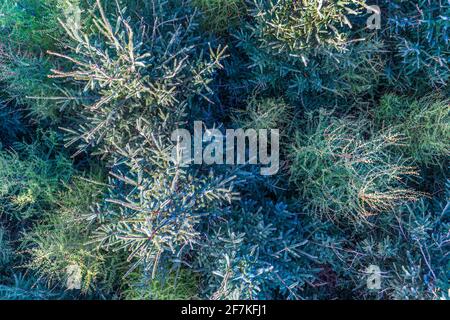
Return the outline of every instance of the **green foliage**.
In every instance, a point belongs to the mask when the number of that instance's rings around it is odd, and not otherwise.
[[[283,92],[286,96],[295,101],[309,93],[313,94],[330,95],[334,97],[346,97],[369,93],[376,87],[382,71],[383,62],[379,54],[382,47],[381,43],[369,38],[362,41],[350,38],[349,33],[351,22],[348,16],[360,14],[363,7],[364,1],[307,1],[297,3],[289,1],[255,1],[255,5],[251,12],[254,22],[248,26],[248,32],[243,32],[238,35],[241,41],[239,45],[248,54],[255,84],[258,90],[273,89],[273,92]]]
[[[121,176],[114,174],[116,178],[111,184],[110,198],[106,199],[106,203],[111,203],[95,214],[92,218],[101,220],[101,225],[97,231],[95,236],[101,247],[107,249],[126,248],[130,255],[128,260],[136,260],[132,268],[143,264],[146,270],[156,277],[159,264],[171,259],[177,260],[183,258],[184,254],[198,244],[199,236],[198,226],[206,215],[213,215],[219,213],[220,205],[231,201],[233,195],[231,178],[216,177],[194,178],[188,175],[180,168],[167,167],[167,169],[155,171],[150,176],[143,176],[142,171],[136,175]],[[164,158],[159,158],[162,163]]]
[[[133,272],[126,281],[130,283],[128,288],[124,290],[124,300],[191,300],[197,297],[198,284],[198,280],[196,275],[184,269],[181,269],[177,272],[170,273],[165,279],[151,279],[151,277],[143,276],[141,272]]]
[[[348,43],[348,30],[344,26],[351,27],[352,25],[348,16],[360,14],[364,10],[365,1],[356,0],[336,1],[330,1],[324,2],[320,0],[306,1],[292,1],[284,0],[278,1],[268,0],[254,0],[255,7],[252,11],[252,16],[255,17],[257,25],[256,34],[262,43],[266,43],[269,49],[278,54],[282,53],[297,54],[301,59],[306,59],[303,55],[310,50],[325,49],[332,49],[343,50]]]
[[[381,134],[372,134],[368,130],[368,122],[355,119],[337,119],[323,113],[318,116],[311,115],[307,122],[305,132],[298,132],[291,156],[292,163],[290,169],[292,182],[297,188],[307,207],[314,214],[326,217],[334,221],[350,220],[358,223],[367,221],[369,217],[382,212],[390,211],[403,202],[414,200],[418,194],[412,190],[408,189],[403,181],[404,177],[417,175],[414,168],[404,165],[403,161],[389,155],[389,149],[400,144],[402,137],[393,132],[387,131]]]
[[[8,34],[8,38],[9,42],[5,44],[22,47],[28,50],[36,50],[40,51],[53,48],[56,42],[60,40],[64,33],[59,26],[58,19],[64,15],[71,16],[76,13],[79,0],[3,0],[0,6],[0,31],[4,34]]]
[[[444,158],[447,157],[450,149],[450,105],[448,100],[444,100],[436,96],[431,96],[416,100],[390,94],[383,96],[380,103],[374,111],[375,122],[381,127],[388,128],[393,128],[405,137],[402,147],[402,149],[407,156],[411,157],[416,161],[423,164],[441,164]]]
[[[0,6],[0,32],[8,34],[7,40],[0,40],[0,97],[9,104],[10,114],[24,123],[28,122],[27,117],[32,117],[32,122],[45,121],[59,121],[59,113],[67,104],[59,98],[66,95],[70,88],[60,89],[56,83],[48,78],[52,64],[48,56],[44,56],[45,51],[62,46],[65,40],[63,31],[58,20],[63,18],[71,22],[73,28],[81,28],[81,12],[79,0],[5,0]]]
[[[208,32],[224,33],[229,28],[238,26],[239,23],[246,10],[243,0],[193,0],[192,3],[197,9],[198,7],[203,15],[201,22],[202,29]]]
[[[450,59],[450,41],[449,36],[450,20],[450,4],[446,1],[408,1],[400,0],[388,1],[384,0],[382,4],[382,12],[387,13],[386,21],[385,40],[394,53],[389,60],[387,75],[394,85],[402,89],[411,88],[425,94],[429,88],[444,89],[448,86],[450,71],[449,67]]]
[[[443,205],[439,203],[432,204],[429,200],[422,199],[416,203],[397,208],[393,215],[383,217],[374,232],[367,234],[366,238],[357,245],[355,249],[359,254],[354,257],[348,257],[356,270],[365,270],[368,265],[374,264],[379,266],[382,272],[381,291],[361,292],[361,296],[367,298],[413,300],[418,299],[448,299],[449,280],[449,271],[448,267],[450,262],[448,255],[449,225],[449,207],[448,202]],[[358,277],[355,271],[353,278],[356,287],[366,282],[366,277]],[[383,228],[385,232],[379,232],[378,228]]]
[[[233,112],[233,121],[236,127],[245,129],[252,128],[256,130],[272,128],[283,128],[283,133],[289,134],[288,126],[291,126],[293,117],[293,108],[281,99],[256,99],[254,98],[249,101],[245,110],[238,109]]]
[[[19,220],[41,215],[54,203],[56,195],[63,181],[68,181],[72,173],[72,164],[63,153],[57,150],[56,136],[53,132],[41,134],[43,140],[39,145],[37,142],[30,144],[22,143],[18,143],[10,150],[3,150],[0,155],[0,181],[1,185],[0,198],[0,207],[1,213]]]
[[[114,274],[114,270],[106,270],[105,262],[107,258],[100,252],[96,250],[94,245],[90,243],[90,235],[93,229],[83,217],[89,214],[91,205],[98,199],[104,187],[101,183],[88,180],[82,177],[74,177],[73,182],[67,186],[67,191],[59,193],[55,202],[58,206],[47,214],[46,218],[27,233],[22,242],[23,249],[30,255],[27,268],[36,272],[40,280],[50,288],[56,285],[67,290],[68,279],[70,272],[69,268],[76,268],[79,273],[80,289],[83,294],[97,290],[111,290],[109,275]],[[110,264],[107,268],[112,268],[114,264]]]
[[[27,132],[27,128],[23,123],[23,116],[22,112],[18,112],[12,104],[6,102],[0,102],[0,143],[8,145],[15,141],[19,140],[22,135]]]
[[[182,258],[183,249],[192,248],[199,236],[196,228],[205,212],[214,212],[221,203],[230,201],[233,196],[231,188],[232,177],[195,176],[170,161],[173,143],[170,139],[171,133],[182,121],[186,121],[186,112],[195,112],[195,99],[200,97],[208,101],[207,96],[211,90],[208,86],[215,70],[221,67],[220,63],[224,50],[219,48],[215,51],[209,47],[208,55],[193,36],[194,28],[193,17],[168,16],[166,11],[157,11],[150,21],[155,24],[156,30],[150,33],[141,28],[135,32],[130,23],[119,14],[116,27],[112,27],[99,0],[96,2],[100,13],[93,21],[98,33],[92,40],[79,31],[64,27],[72,39],[78,43],[77,57],[52,53],[74,63],[74,70],[69,72],[54,71],[56,77],[71,77],[86,84],[85,91],[99,98],[94,101],[86,100],[79,114],[79,134],[71,129],[66,129],[75,136],[68,144],[80,141],[77,154],[89,147],[95,148],[95,152],[103,154],[112,164],[110,187],[104,202],[91,218],[100,224],[95,236],[101,248],[115,250],[119,248],[129,252],[128,262],[135,260],[129,271],[141,265],[155,277],[159,262]]]
[[[14,104],[18,110],[21,106],[28,106],[27,113],[37,121],[44,119],[57,120],[57,111],[65,106],[63,104],[58,105],[57,100],[51,98],[60,96],[61,94],[55,86],[47,77],[50,72],[50,65],[47,59],[41,56],[37,56],[20,52],[2,51],[0,46],[0,83],[3,83],[2,89],[6,95],[5,99],[6,103]],[[13,110],[12,113],[18,114],[17,110]]]
[[[186,113],[186,101],[197,95],[206,97],[211,90],[208,86],[211,76],[215,70],[221,67],[220,62],[225,50],[218,48],[215,52],[209,47],[209,58],[203,50],[199,51],[194,45],[196,38],[192,35],[194,26],[191,17],[183,18],[163,16],[164,12],[156,12],[149,23],[161,20],[171,22],[166,24],[159,23],[160,28],[153,33],[138,27],[136,32],[122,16],[118,17],[116,26],[112,27],[101,5],[98,1],[99,17],[92,20],[97,29],[95,35],[90,38],[81,30],[73,29],[65,24],[65,30],[77,46],[78,57],[74,58],[56,53],[50,53],[66,59],[74,63],[74,69],[69,72],[54,70],[54,78],[72,78],[85,84],[84,90],[99,99],[85,99],[81,111],[81,118],[89,121],[80,121],[78,132],[68,129],[73,135],[73,139],[69,141],[68,145],[80,140],[79,149],[84,149],[89,146],[94,146],[102,153],[121,153],[120,148],[136,148],[148,138],[142,136],[139,141],[134,138],[140,136],[139,127],[146,126],[153,130],[167,134]],[[113,32],[119,28],[122,32]]]
[[[8,234],[4,227],[0,225],[0,273],[2,273],[5,267],[11,262],[13,254],[13,251],[8,238]]]
[[[214,231],[204,244],[198,256],[198,266],[206,275],[203,285],[204,298],[213,299],[300,299],[304,298],[309,294],[314,295],[314,285],[320,283],[320,274],[321,266],[334,257],[333,252],[326,246],[332,244],[339,248],[339,244],[334,237],[326,234],[328,226],[319,221],[306,220],[304,216],[282,202],[274,203],[263,198],[264,192],[260,190],[254,198],[238,202],[232,213],[226,217],[226,223],[214,222]]]
[[[24,276],[20,274],[14,276],[12,283],[8,284],[0,284],[0,300],[41,300],[56,299],[63,296],[63,294],[53,292],[45,288],[40,286],[36,286],[34,282]]]
[[[448,59],[449,6],[446,1],[381,0],[376,2],[381,8],[381,30],[366,29],[369,1],[359,0],[226,0],[3,0],[0,4],[0,113],[0,299],[449,299],[449,183],[447,175],[449,142]],[[183,165],[172,159],[174,129],[191,129],[194,121],[204,120],[209,128],[280,129],[280,173],[269,177],[260,175],[259,166]],[[368,289],[367,284],[371,264],[381,269],[381,290]],[[64,127],[67,151],[74,154],[71,162],[61,147],[57,127]]]

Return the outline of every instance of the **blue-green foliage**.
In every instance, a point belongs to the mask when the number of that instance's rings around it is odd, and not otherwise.
[[[22,135],[28,130],[23,122],[23,114],[17,111],[14,105],[12,107],[9,103],[2,101],[0,104],[0,128],[1,132],[0,137],[0,142],[3,144],[8,145],[15,141],[19,140]]]
[[[356,294],[360,297],[366,299],[448,299],[449,277],[448,268],[450,261],[448,254],[449,206],[448,202],[429,201],[428,199],[422,199],[414,204],[409,204],[394,211],[392,216],[383,216],[372,230],[367,230],[363,240],[356,243],[352,248],[357,254],[353,254],[349,251],[343,253],[343,257],[352,268],[347,270],[342,270],[340,286],[344,289],[348,286],[358,288]],[[381,290],[367,290],[365,286],[367,281],[367,267],[374,264],[379,267],[382,275],[381,280]]]
[[[6,229],[2,226],[0,226],[0,247],[1,251],[0,256],[0,272],[3,273],[13,258],[13,250],[10,242],[9,235]]]
[[[0,283],[0,300],[41,300],[56,299],[64,296],[63,293],[56,293],[49,290],[44,286],[36,286],[36,284],[32,279],[28,279],[24,276],[20,274],[12,276],[12,279],[7,279],[11,281]]]
[[[139,268],[130,274],[126,279],[126,288],[122,291],[124,299],[129,300],[189,300],[198,298],[198,276],[184,268],[180,268],[173,272],[168,274],[164,278],[156,279],[152,279],[151,275],[145,273]]]
[[[226,222],[217,221],[212,224],[215,230],[204,245],[199,255],[199,270],[206,270],[208,275],[204,283],[205,298],[224,299],[301,299],[314,296],[314,285],[321,282],[321,267],[327,264],[333,257],[331,244],[339,245],[333,237],[326,235],[328,226],[318,221],[309,220],[302,212],[291,211],[286,203],[280,202],[275,204],[267,199],[240,201],[232,213],[226,218]]]
[[[55,76],[73,78],[86,86],[84,91],[94,99],[83,99],[77,118],[78,127],[66,129],[72,137],[67,145],[77,143],[79,152],[92,150],[97,154],[101,154],[111,165],[110,187],[104,199],[90,218],[100,224],[94,236],[100,248],[108,250],[122,249],[129,254],[130,272],[139,265],[156,277],[158,267],[167,268],[164,264],[184,259],[185,251],[192,250],[198,239],[197,225],[206,216],[232,200],[232,176],[210,176],[191,170],[186,170],[170,160],[173,143],[170,139],[171,132],[189,119],[186,114],[201,112],[201,103],[208,103],[211,90],[208,86],[214,74],[221,66],[220,62],[224,54],[224,48],[213,48],[196,36],[195,16],[187,9],[182,7],[172,13],[163,1],[146,23],[150,24],[157,23],[154,29],[144,29],[143,25],[134,25],[120,14],[114,27],[110,23],[100,1],[94,22],[98,32],[90,38],[80,30],[73,30],[63,25],[78,48],[73,59],[66,55],[54,54],[75,63],[72,71],[54,71]]]
[[[320,1],[310,1],[303,4],[290,1],[272,1],[260,0],[251,5],[249,11],[252,19],[243,31],[237,34],[239,45],[248,56],[253,86],[259,91],[269,90],[283,94],[293,100],[308,99],[309,94],[317,98],[323,95],[327,100],[335,98],[348,98],[370,93],[376,88],[382,71],[383,63],[379,54],[383,46],[368,33],[363,41],[350,33],[353,17],[365,14],[364,1],[328,1],[317,11]],[[353,28],[361,28],[356,24]]]
[[[393,52],[386,67],[388,79],[402,90],[412,88],[420,91],[429,88],[438,88],[445,89],[448,85],[450,70],[450,4],[446,1],[421,1],[417,2],[411,1],[397,0],[393,1],[382,1],[382,18],[385,22],[385,41]]]

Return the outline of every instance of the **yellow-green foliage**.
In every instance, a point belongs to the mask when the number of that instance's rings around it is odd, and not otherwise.
[[[0,280],[1,278],[1,273],[3,272],[3,268],[6,267],[11,260],[12,259],[13,251],[11,246],[9,242],[7,231],[5,229],[1,224],[0,227]]]
[[[18,143],[14,145],[12,149],[0,151],[0,214],[5,214],[19,219],[23,219],[38,215],[42,216],[46,211],[54,205],[55,198],[63,182],[68,180],[72,173],[72,163],[64,154],[56,151],[56,137],[54,133],[46,133],[41,136],[44,142],[31,144]]]
[[[110,162],[113,178],[109,182],[108,195],[92,216],[100,225],[95,235],[99,245],[106,250],[126,252],[129,256],[130,269],[144,265],[147,270],[159,271],[159,267],[181,256],[187,250],[192,250],[200,234],[197,229],[205,212],[214,212],[215,208],[229,203],[234,197],[232,190],[233,175],[197,177],[195,172],[185,171],[172,161],[170,156],[173,143],[170,139],[172,133],[187,119],[188,111],[197,111],[201,107],[193,102],[199,99],[205,104],[211,91],[208,86],[215,74],[222,66],[220,61],[225,58],[223,47],[212,48],[208,43],[200,46],[194,33],[194,17],[183,14],[182,19],[169,12],[155,12],[155,30],[137,26],[121,16],[111,25],[100,0],[96,0],[98,15],[93,20],[98,35],[90,37],[81,31],[71,29],[69,25],[64,25],[69,35],[77,45],[68,55],[52,53],[72,63],[73,67],[68,71],[54,70],[54,78],[75,79],[74,85],[84,85],[85,93],[94,99],[87,99],[78,111],[77,120],[67,126],[72,136],[67,145],[76,143],[79,150],[76,154],[93,149]]]
[[[218,33],[226,31],[230,27],[236,27],[246,12],[244,0],[193,0],[192,2],[193,6],[199,9],[203,16],[201,22],[202,28],[206,31],[218,32]]]
[[[396,300],[433,299],[448,299],[448,292],[450,288],[449,277],[448,241],[450,236],[449,232],[450,222],[449,217],[450,209],[449,202],[433,203],[426,198],[421,198],[418,202],[409,203],[394,210],[392,214],[381,217],[378,222],[376,227],[371,230],[365,230],[363,239],[355,243],[354,249],[358,254],[348,256],[348,263],[353,266],[353,280],[358,291],[358,295],[363,299],[392,299]],[[381,271],[381,290],[366,290],[367,275],[360,272],[367,269],[368,265],[378,265]]]
[[[390,94],[386,94],[381,100],[380,104],[375,108],[374,113],[375,120],[378,125],[386,129],[394,129],[405,137],[401,149],[408,157],[412,157],[417,162],[425,164],[440,164],[445,157],[448,157],[450,148],[450,101],[438,96],[430,96],[417,100]]]
[[[27,50],[45,51],[47,49],[53,48],[57,42],[61,40],[63,32],[59,25],[58,18],[68,18],[72,19],[81,12],[78,8],[80,0],[2,0],[0,7],[0,30],[3,34],[8,33],[8,43],[0,39],[0,43],[22,47]]]
[[[352,26],[348,17],[362,13],[364,9],[365,0],[326,1],[318,0],[297,1],[287,0],[276,1],[272,0],[254,0],[257,21],[262,27],[258,30],[267,40],[271,40],[268,44],[274,51],[281,52],[287,51],[300,57],[305,57],[304,53],[318,48],[343,50],[348,41],[348,32]]]
[[[57,207],[47,214],[46,218],[29,232],[21,242],[29,256],[27,267],[36,272],[39,278],[46,282],[49,287],[56,285],[67,290],[70,267],[80,271],[81,292],[86,293],[101,289],[112,289],[111,278],[119,271],[112,260],[106,267],[107,257],[97,250],[94,244],[90,243],[90,237],[91,229],[88,222],[83,218],[90,213],[90,207],[99,197],[104,188],[102,183],[90,180],[77,176],[70,185],[66,185],[66,191],[60,192],[55,201]],[[98,280],[102,280],[101,285]]]
[[[170,273],[163,279],[151,279],[146,277],[142,277],[141,273],[135,272],[128,277],[127,284],[128,288],[124,290],[124,299],[129,300],[189,300],[194,299],[198,296],[199,283],[197,275],[185,269],[179,269],[178,272],[174,271]]]
[[[304,200],[307,207],[311,213],[320,216],[324,216],[335,222],[366,222],[371,216],[392,210],[399,204],[416,199],[417,193],[407,188],[402,178],[416,175],[415,169],[404,165],[402,161],[389,155],[389,150],[401,143],[401,136],[389,131],[382,134],[370,133],[369,122],[349,118],[339,119],[321,112],[318,116],[309,115],[305,132],[298,132],[291,154],[291,181],[297,188],[300,198]]]
[[[284,134],[288,133],[288,129],[292,126],[292,121],[294,117],[293,107],[283,101],[283,99],[263,99],[251,98],[247,104],[246,109],[242,110],[238,109],[234,111],[232,118],[235,125],[238,127],[246,129],[251,128],[256,130],[263,129],[280,129]]]

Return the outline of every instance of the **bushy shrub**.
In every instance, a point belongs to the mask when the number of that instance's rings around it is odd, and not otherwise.
[[[142,265],[156,277],[159,262],[183,258],[184,251],[194,247],[198,233],[197,227],[204,213],[213,213],[222,202],[227,203],[233,197],[231,177],[201,176],[192,170],[185,170],[171,160],[171,132],[188,121],[187,114],[198,112],[198,98],[207,101],[211,90],[208,86],[223,57],[224,49],[215,50],[197,41],[192,15],[184,15],[186,8],[180,7],[181,12],[170,13],[163,1],[147,22],[157,29],[149,30],[133,26],[120,15],[116,26],[112,27],[101,4],[97,0],[98,17],[93,20],[98,32],[90,38],[66,25],[65,29],[78,47],[74,57],[53,53],[74,63],[74,71],[66,72],[54,70],[54,77],[72,78],[85,84],[85,91],[98,98],[85,100],[78,115],[79,130],[67,129],[73,137],[68,144],[78,142],[79,152],[92,148],[106,158],[112,166],[110,185],[104,204],[100,205],[92,219],[101,223],[95,235],[99,245],[106,249],[124,249],[130,254],[128,261],[134,261],[130,270]]]
[[[95,226],[90,225],[84,218],[90,214],[90,207],[100,196],[105,186],[100,182],[93,181],[82,177],[74,177],[72,183],[67,186],[67,190],[58,194],[55,201],[56,207],[38,224],[31,230],[26,233],[25,238],[21,240],[22,248],[29,256],[26,266],[35,272],[41,283],[50,288],[58,287],[62,290],[79,290],[84,294],[103,291],[104,295],[114,287],[111,283],[115,280],[113,275],[119,273],[120,269],[113,261],[97,250],[90,237]],[[71,277],[78,277],[73,279],[74,283],[79,282],[80,287],[70,287]]]
[[[446,157],[448,157],[450,148],[450,102],[437,96],[431,96],[416,100],[409,98],[388,94],[383,97],[378,105],[374,110],[374,115],[376,123],[381,127],[390,129],[393,128],[404,136],[404,140],[400,149],[409,157],[422,164],[443,164]]]
[[[431,88],[438,89],[447,87],[450,73],[449,65],[450,59],[450,41],[449,37],[450,19],[450,4],[445,1],[425,1],[421,2],[397,0],[391,1],[381,1],[382,20],[385,20],[384,40],[393,54],[389,58],[387,69],[387,75],[393,84],[401,90],[412,89],[424,94]]]
[[[195,267],[202,271],[205,276],[202,286],[203,298],[214,299],[300,299],[313,296],[319,293],[318,287],[322,285],[322,270],[327,263],[334,261],[335,257],[333,250],[339,250],[340,246],[338,239],[329,234],[329,225],[318,220],[311,220],[302,213],[282,202],[274,203],[263,196],[264,192],[260,192],[252,198],[238,203],[232,213],[225,217],[226,222],[216,221],[211,224],[213,232],[204,242]]]
[[[20,139],[26,133],[28,128],[26,126],[23,122],[24,115],[21,111],[17,111],[14,105],[10,104],[7,102],[0,102],[0,143],[7,146],[16,141]]]
[[[201,28],[208,32],[213,32],[222,33],[231,27],[237,27],[242,18],[245,14],[246,8],[243,0],[193,0],[192,5],[200,10],[202,15]]]
[[[43,140],[39,143],[28,144],[24,143],[16,143],[12,149],[8,150],[2,150],[0,154],[0,181],[1,185],[0,196],[0,212],[16,219],[23,219],[44,214],[45,211],[52,206],[55,201],[56,194],[64,181],[68,181],[72,173],[72,163],[63,153],[57,150],[56,134],[50,132],[41,135]]]
[[[95,237],[101,247],[107,250],[112,250],[116,247],[126,249],[129,253],[129,261],[135,260],[131,268],[141,265],[156,278],[158,274],[158,267],[164,268],[165,263],[184,259],[187,252],[198,246],[199,236],[199,226],[203,218],[212,215],[218,214],[221,205],[229,203],[234,198],[232,178],[225,178],[220,176],[203,178],[190,176],[180,168],[167,167],[163,170],[154,171],[151,175],[140,172],[136,174],[124,176],[113,174],[116,178],[111,181],[111,190],[104,206],[100,208],[92,218],[100,221],[101,225],[96,232]],[[159,157],[161,165],[164,159]]]
[[[207,97],[210,92],[208,85],[215,70],[221,67],[220,62],[225,50],[219,48],[214,52],[210,47],[209,56],[204,50],[209,47],[198,48],[194,45],[198,38],[193,34],[195,26],[189,17],[174,15],[168,18],[166,11],[157,11],[147,24],[158,23],[161,29],[151,32],[138,26],[134,29],[123,17],[119,16],[117,25],[113,28],[107,19],[100,2],[96,2],[101,14],[93,21],[97,28],[96,33],[90,37],[78,29],[72,29],[70,25],[65,25],[65,29],[78,48],[74,53],[79,53],[76,58],[57,53],[50,53],[73,62],[74,69],[69,72],[54,70],[53,78],[72,78],[85,84],[85,91],[92,95],[85,99],[80,113],[81,119],[90,121],[80,121],[78,131],[69,130],[73,137],[69,144],[79,141],[79,148],[84,149],[89,146],[95,146],[99,153],[120,154],[119,148],[133,148],[138,149],[141,143],[147,139],[138,132],[139,124],[146,125],[151,129],[167,135],[183,118],[192,106],[185,104],[195,96]],[[166,24],[161,24],[158,19],[171,22]],[[112,32],[119,27],[122,33]]]
[[[337,119],[331,116],[327,116],[322,112],[317,116],[311,115],[306,124],[305,132],[298,132],[291,154],[291,181],[297,188],[301,197],[312,214],[323,216],[337,222],[348,221],[361,222],[368,221],[369,217],[384,212],[392,210],[399,204],[416,199],[417,194],[406,186],[404,181],[405,177],[417,175],[415,169],[404,164],[402,160],[389,155],[389,149],[401,143],[401,136],[388,130],[382,134],[371,134],[368,122],[355,119]]]
[[[323,95],[330,95],[335,98],[340,97],[349,97],[371,92],[375,89],[382,72],[383,62],[379,53],[383,45],[370,36],[362,42],[350,36],[351,17],[363,13],[364,1],[306,1],[300,2],[255,0],[251,15],[254,20],[245,31],[238,34],[240,41],[239,46],[248,54],[250,61],[249,66],[253,72],[253,81],[257,89],[262,90],[271,89],[299,102],[306,94]]]
[[[123,291],[124,296],[123,298],[127,300],[191,300],[196,298],[198,294],[198,277],[194,274],[184,269],[178,269],[180,270],[174,271],[162,279],[152,279],[151,276],[142,275],[142,272],[134,272],[127,278],[128,288]]]
[[[448,203],[431,203],[426,199],[422,199],[416,203],[405,205],[395,210],[393,214],[384,216],[373,231],[367,233],[364,240],[359,242],[354,249],[358,254],[349,256],[348,259],[353,265],[351,286],[363,288],[367,280],[367,266],[374,265],[379,266],[381,273],[381,290],[360,290],[357,295],[363,298],[392,299],[400,300],[411,299],[448,299],[449,277],[448,267],[450,262],[448,255],[449,225],[448,213],[449,207]]]
[[[57,97],[63,95],[47,77],[50,72],[51,67],[47,59],[40,56],[36,56],[20,52],[5,52],[0,46],[0,83],[3,83],[2,89],[6,95],[5,102],[15,107],[12,113],[19,117],[21,109],[25,109],[22,113],[24,118],[30,115],[35,123],[41,120],[56,120],[58,111],[63,108],[64,104],[58,104]]]

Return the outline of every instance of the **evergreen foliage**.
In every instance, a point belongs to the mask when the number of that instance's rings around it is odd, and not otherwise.
[[[413,190],[409,190],[402,181],[404,177],[417,175],[415,169],[409,166],[389,154],[389,149],[400,144],[403,137],[393,132],[387,131],[382,134],[373,134],[367,131],[369,123],[356,119],[337,119],[321,112],[318,116],[311,115],[307,121],[305,133],[298,133],[292,150],[291,180],[299,189],[300,195],[305,199],[307,208],[313,213],[318,213],[338,222],[343,219],[359,222],[367,220],[370,216],[383,212],[389,212],[398,205],[406,201],[414,201],[417,195]]]
[[[202,28],[207,32],[223,33],[229,28],[237,27],[245,14],[245,5],[243,0],[193,0],[192,5],[200,10],[203,15],[200,23]]]
[[[394,216],[384,218],[378,225],[390,228],[384,233],[373,233],[357,246],[357,251],[361,253],[359,261],[354,261],[362,269],[369,263],[377,263],[383,272],[383,292],[377,292],[377,298],[402,299],[447,299],[449,284],[448,279],[449,275],[448,266],[450,261],[448,256],[449,222],[449,209],[448,202],[441,204],[437,203],[433,204],[421,198],[419,202],[407,205],[395,211]]]
[[[53,70],[52,78],[72,78],[83,83],[85,92],[89,93],[89,97],[83,97],[80,112],[82,117],[78,128],[66,128],[73,136],[68,145],[80,141],[79,148],[96,147],[97,151],[105,154],[123,156],[124,148],[140,149],[145,140],[152,145],[144,131],[149,130],[153,132],[168,135],[193,107],[191,101],[196,95],[206,99],[211,90],[208,86],[211,74],[221,66],[220,61],[224,53],[224,48],[211,49],[205,44],[200,43],[193,33],[195,26],[191,16],[182,16],[183,12],[170,16],[161,8],[155,12],[147,23],[153,27],[145,30],[144,25],[137,26],[137,33],[122,15],[117,16],[117,24],[113,27],[108,20],[101,3],[97,2],[100,14],[92,20],[97,32],[91,38],[80,29],[72,29],[67,24],[63,26],[73,41],[75,57],[52,52],[50,54],[66,59],[74,64],[74,69],[68,72]]]
[[[35,122],[45,119],[48,120],[57,119],[57,114],[58,110],[63,105],[58,105],[55,100],[48,97],[56,97],[61,94],[57,88],[49,80],[46,75],[50,72],[50,66],[48,60],[41,56],[36,56],[20,52],[10,53],[4,52],[0,54],[0,82],[4,83],[3,89],[5,96],[4,102],[13,106],[13,111],[18,117],[19,113],[14,109],[20,106],[29,106],[26,110],[26,115],[32,116]]]
[[[7,266],[12,259],[13,252],[12,249],[11,245],[10,245],[7,232],[3,226],[1,226],[0,229],[0,253],[1,251],[0,258],[0,263],[1,271]]]
[[[129,278],[128,288],[124,292],[124,299],[129,300],[187,300],[196,299],[198,292],[197,293],[198,288],[197,277],[193,274],[186,270],[180,269],[178,272],[169,274],[166,278],[157,280],[142,274],[141,272],[134,272]]]
[[[446,1],[422,1],[418,2],[410,1],[395,0],[393,1],[382,1],[382,10],[387,14],[386,20],[386,41],[395,53],[389,60],[387,71],[388,78],[403,90],[410,88],[426,93],[426,88],[444,89],[448,86],[450,54],[450,4]]]
[[[104,205],[99,207],[91,218],[101,223],[95,235],[101,248],[110,249],[120,248],[129,251],[129,261],[136,260],[129,271],[143,264],[146,271],[151,270],[154,278],[160,261],[183,258],[183,250],[192,249],[198,236],[197,225],[206,212],[214,212],[218,204],[231,201],[233,194],[230,184],[234,177],[196,177],[170,161],[171,132],[186,120],[186,113],[195,112],[195,97],[208,101],[210,77],[219,65],[225,49],[213,49],[202,43],[194,44],[199,39],[191,35],[195,26],[192,21],[192,16],[176,16],[167,17],[165,11],[157,12],[150,20],[154,27],[148,31],[140,28],[140,33],[135,34],[128,21],[119,15],[117,25],[113,28],[110,24],[101,5],[98,0],[99,16],[92,21],[98,29],[99,38],[91,40],[80,31],[65,27],[74,41],[78,42],[79,58],[53,53],[74,63],[75,70],[68,72],[54,70],[54,77],[70,77],[86,83],[85,90],[99,99],[81,106],[78,133],[70,128],[66,129],[75,136],[67,145],[80,141],[80,151],[90,147],[108,159],[112,166],[110,186]],[[122,28],[122,33],[112,32]]]
[[[449,299],[450,188],[449,169],[449,5],[447,1],[281,0],[3,0],[0,4],[0,280],[0,299],[128,299],[132,300],[211,299]],[[174,129],[193,131],[194,121],[203,121],[209,129],[280,129],[280,171],[274,176],[261,176],[259,164],[230,165],[180,164],[172,158]],[[365,25],[374,3],[381,8],[381,29],[371,30]],[[368,288],[369,266],[380,267],[381,290]]]
[[[53,293],[45,287],[40,286],[36,287],[34,283],[22,275],[14,275],[11,283],[5,284],[0,284],[0,300],[41,300],[54,299],[63,295],[57,293]]]
[[[442,99],[438,96],[432,96],[423,98],[419,100],[413,100],[403,97],[392,95],[384,95],[378,107],[374,110],[375,116],[375,120],[378,125],[387,128],[394,128],[405,137],[403,149],[405,153],[416,161],[425,164],[440,164],[447,155],[450,149],[450,105],[448,100]]]
[[[4,43],[12,46],[26,48],[27,50],[40,51],[54,47],[56,40],[63,36],[63,31],[59,26],[58,19],[65,13],[69,14],[71,9],[78,5],[79,0],[4,0],[0,6],[0,11],[2,14],[0,17],[0,29],[4,34],[8,34],[9,43]]]
[[[320,282],[320,269],[333,255],[332,251],[324,246],[333,243],[335,239],[325,234],[328,226],[319,221],[305,220],[303,213],[292,210],[283,202],[276,203],[266,200],[256,199],[240,202],[228,219],[226,224],[217,223],[213,236],[209,237],[210,242],[205,243],[199,263],[200,270],[211,269],[204,284],[206,297],[214,299],[299,299],[306,298],[307,293],[314,295],[313,287]]]
[[[55,141],[56,137],[53,132],[41,134],[41,146],[36,141],[32,144],[20,143],[15,144],[13,149],[7,150],[2,150],[0,157],[0,177],[1,185],[0,202],[1,214],[13,218],[20,220],[43,214],[46,209],[54,205],[57,192],[64,181],[68,181],[72,173],[72,168],[70,160],[61,152],[55,149]]]
[[[290,126],[294,116],[292,106],[288,105],[281,99],[257,99],[253,98],[248,102],[247,106],[244,110],[236,109],[233,117],[233,121],[236,127],[247,129],[252,128],[256,130],[270,128],[284,128],[283,133],[289,134],[289,130],[285,129]]]
[[[379,52],[382,48],[381,43],[369,37],[363,41],[350,35],[351,17],[363,13],[364,1],[305,1],[301,2],[285,1],[256,1],[250,13],[254,20],[248,27],[248,31],[237,34],[240,40],[239,46],[248,54],[250,60],[249,67],[253,72],[253,82],[258,90],[272,89],[275,93],[280,91],[290,98],[297,101],[307,94],[346,98],[363,94],[375,89],[381,75],[383,64]]]
[[[95,291],[102,291],[107,292],[113,288],[108,277],[114,275],[115,271],[105,269],[106,256],[96,250],[94,245],[89,244],[92,228],[83,217],[90,213],[89,207],[101,193],[104,186],[98,183],[86,180],[82,177],[75,177],[68,190],[58,195],[55,201],[57,207],[51,212],[22,239],[22,245],[30,257],[26,267],[35,272],[43,282],[45,281],[49,287],[59,286],[67,290],[67,286],[69,273],[68,268],[75,266],[80,269],[81,283],[79,290],[84,294]],[[109,261],[112,265],[115,261]]]

